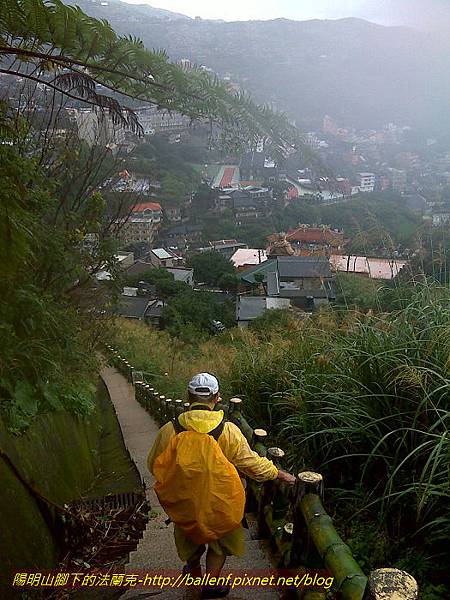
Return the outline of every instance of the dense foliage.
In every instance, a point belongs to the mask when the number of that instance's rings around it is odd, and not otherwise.
[[[124,281],[128,285],[136,285],[140,282],[145,282],[155,286],[155,290],[158,297],[164,300],[165,304],[163,311],[163,325],[172,335],[188,342],[197,343],[216,332],[212,321],[219,321],[226,326],[232,326],[234,322],[234,304],[232,300],[224,295],[206,291],[194,291],[187,283],[175,280],[173,274],[162,268],[155,268],[136,276],[129,277]]]
[[[233,263],[217,251],[207,251],[192,255],[189,259],[188,265],[193,268],[195,281],[199,283],[203,283],[212,286],[221,286],[223,282],[227,283],[235,279],[235,269]]]
[[[12,429],[21,430],[37,412],[64,406],[77,411],[83,411],[89,408],[96,375],[96,362],[91,354],[97,331],[95,324],[88,315],[81,316],[68,291],[83,272],[81,256],[73,253],[74,229],[61,227],[52,220],[59,204],[48,187],[42,172],[34,160],[22,157],[9,145],[0,145],[0,221],[1,225],[0,330],[2,341],[0,345],[0,406]]]

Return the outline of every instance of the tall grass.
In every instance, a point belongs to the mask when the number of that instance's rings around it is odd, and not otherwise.
[[[237,354],[230,376],[237,392],[246,396],[248,415],[254,415],[259,424],[268,426],[288,452],[291,469],[312,468],[324,472],[328,487],[334,488],[334,500],[342,502],[334,505],[342,514],[346,505],[359,520],[370,519],[387,536],[386,551],[392,564],[413,550],[422,557],[421,564],[415,566],[419,579],[432,566],[443,564],[444,543],[450,538],[449,461],[450,457],[449,421],[450,413],[450,290],[424,285],[417,288],[408,304],[403,310],[389,314],[347,316],[345,322],[334,312],[325,313],[302,326],[295,332],[279,330],[252,347],[246,347]]]
[[[206,341],[202,341],[198,344],[186,343],[164,331],[159,331],[137,322],[124,319],[116,319],[113,326],[110,341],[137,369],[145,372],[146,378],[159,391],[172,398],[186,398],[187,385],[192,376],[197,373],[207,371],[216,375],[220,381],[224,380],[222,387],[223,393],[230,393],[226,386],[225,378],[234,359],[238,345],[239,334],[227,334]]]

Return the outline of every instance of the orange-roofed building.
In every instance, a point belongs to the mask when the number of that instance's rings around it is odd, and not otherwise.
[[[333,230],[328,227],[312,227],[304,225],[296,229],[288,231],[286,235],[286,239],[291,245],[297,255],[322,255],[329,256],[332,254],[339,254],[344,252],[345,242],[343,231]]]
[[[137,204],[131,207],[131,213],[129,217],[125,222],[122,231],[122,237],[125,243],[140,242],[145,242],[151,245],[154,243],[162,220],[162,209],[160,204],[155,202],[147,202]]]
[[[141,203],[137,204],[132,207],[132,212],[135,213],[142,213],[146,211],[151,211],[155,213],[160,213],[161,215],[162,210],[161,206],[159,203],[153,202],[144,202],[146,203]]]

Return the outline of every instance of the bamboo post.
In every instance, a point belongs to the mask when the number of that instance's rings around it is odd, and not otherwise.
[[[267,453],[266,455],[268,459],[272,460],[272,461],[276,467],[280,468],[282,463],[282,461],[285,455],[285,453],[281,448],[275,447],[271,447],[267,449]]]
[[[299,475],[297,500],[299,508],[296,512],[302,514],[306,528],[306,535],[310,542],[310,547],[316,551],[324,563],[326,567],[332,574],[335,580],[336,587],[342,597],[348,600],[359,600],[363,598],[367,582],[367,578],[354,559],[349,548],[342,540],[334,528],[331,517],[327,514],[322,504],[320,496],[314,490],[323,491],[323,484],[322,480],[312,478],[310,472],[303,476]],[[295,537],[294,545],[299,541]],[[306,566],[315,566],[308,563]],[[301,496],[302,491],[306,492]]]
[[[310,472],[303,472],[298,474],[294,489],[293,512],[293,544],[290,556],[291,566],[297,566],[302,565],[308,567],[314,566],[317,561],[317,554],[312,546],[307,522],[302,514],[301,505],[302,500],[306,494],[317,495],[320,499],[323,494],[323,479],[321,474]]]
[[[242,399],[234,397],[232,398],[231,398],[229,402],[230,406],[230,416],[233,417],[239,418],[241,416],[242,400]]]
[[[251,444],[257,453],[262,456],[266,456],[267,450],[265,445],[265,441],[268,435],[266,430],[262,429],[255,429],[253,432],[253,438]]]
[[[177,419],[180,414],[182,414],[183,410],[183,403],[182,399],[176,399],[175,402],[175,418]]]
[[[417,600],[419,596],[418,584],[412,576],[405,572],[397,569],[387,568],[382,568],[374,571],[370,573],[365,595],[363,600]]]
[[[284,525],[282,535],[282,540],[285,542],[291,542],[292,544],[292,539],[294,526],[292,522],[288,522]]]
[[[272,522],[275,518],[273,511],[274,496],[276,489],[275,482],[273,481],[266,481],[263,485],[262,492],[259,498],[258,509],[258,530],[262,536],[271,535],[266,520],[266,507],[270,505],[272,512]],[[280,465],[281,460],[284,455],[284,451],[279,448],[271,448],[266,451],[267,457],[272,460],[277,467]],[[263,430],[255,430],[256,437],[264,437],[268,434]],[[266,435],[260,435],[261,432]]]
[[[227,419],[229,415],[230,411],[230,407],[228,403],[227,403],[221,398],[217,404],[216,405],[215,410],[223,410],[224,414],[224,418]]]
[[[239,428],[246,438],[249,443],[251,443],[253,438],[253,430],[246,420],[242,414],[242,399],[238,398],[230,398],[230,409],[229,420],[239,427]]]
[[[174,419],[174,404],[171,398],[166,398],[165,402],[166,402],[165,412],[166,416],[166,421],[173,421]]]
[[[144,383],[143,385],[143,389],[142,394],[143,395],[145,408],[152,414],[153,413],[153,409],[152,400],[153,400],[152,389],[149,384]]]
[[[135,399],[142,405],[144,401],[144,385],[141,381],[136,381],[135,384]]]
[[[293,542],[293,538],[294,524],[291,522],[286,522],[283,527],[281,531],[280,539],[278,545],[279,554],[278,569],[284,569],[289,565],[290,561],[290,553],[292,548]]]
[[[151,409],[149,391],[149,387],[151,387],[147,384],[143,384],[142,389],[142,395],[143,403],[145,407],[147,410]]]
[[[146,386],[146,393],[147,403],[148,409],[153,416],[155,413],[155,405],[154,388],[152,388],[148,383]]]
[[[273,482],[272,508],[273,518],[275,520],[283,518],[289,509],[291,494],[291,489],[285,485]],[[274,463],[277,468],[281,468],[285,454],[283,450],[277,447],[272,447],[267,449],[267,457]]]
[[[166,422],[167,418],[166,417],[166,401],[165,403],[166,398],[165,395],[160,395],[159,398],[159,409],[160,421],[162,422]]]
[[[153,415],[158,422],[159,420],[160,411],[159,398],[159,392],[155,389],[153,392]]]
[[[145,387],[146,405],[148,409],[153,416],[154,412],[154,401],[153,403],[154,398],[153,394],[154,390],[149,384],[146,384]]]
[[[309,471],[305,471],[298,474],[297,479],[297,487],[298,493],[301,498],[307,494],[311,493],[316,494],[322,499],[324,495],[323,478],[321,474]]]

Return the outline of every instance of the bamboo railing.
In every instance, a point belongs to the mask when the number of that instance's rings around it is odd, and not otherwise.
[[[290,486],[278,480],[259,484],[249,480],[247,487],[247,507],[257,514],[258,528],[261,535],[269,540],[276,551],[279,569],[326,569],[334,579],[333,590],[342,600],[418,600],[418,584],[413,577],[404,571],[388,568],[375,570],[366,576],[353,557],[349,548],[340,537],[323,505],[324,485],[322,474],[310,472],[302,472],[297,475],[296,485]],[[147,382],[143,372],[137,370],[111,346],[106,347],[114,365],[134,386],[137,401],[161,424],[175,419],[188,408],[189,404],[180,399],[168,398]],[[262,429],[252,429],[242,412],[242,399],[232,397],[229,402],[221,401],[216,407],[224,411],[226,419],[237,425],[251,446],[257,453],[270,459],[279,467],[283,466],[283,449],[266,446],[267,432]],[[325,593],[314,591],[300,591],[292,590],[291,597],[307,600],[324,600]]]

